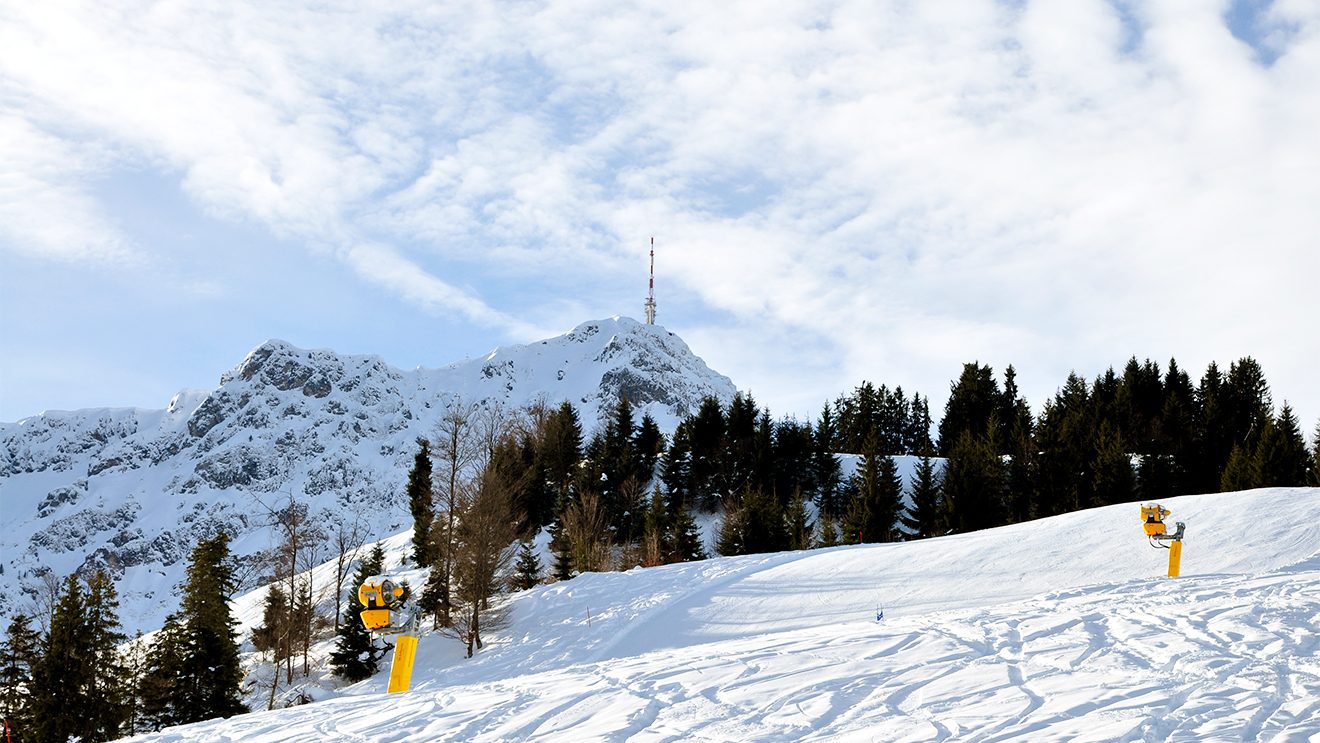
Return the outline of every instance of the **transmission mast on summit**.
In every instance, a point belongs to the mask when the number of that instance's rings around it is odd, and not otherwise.
[[[651,237],[650,262],[650,276],[648,296],[644,306],[645,310],[646,323],[649,325],[655,325],[656,305],[654,294],[654,237]]]

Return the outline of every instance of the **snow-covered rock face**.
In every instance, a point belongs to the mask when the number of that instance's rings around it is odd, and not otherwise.
[[[256,348],[211,391],[181,391],[165,410],[103,409],[46,413],[0,426],[0,547],[4,580],[23,587],[24,598],[0,607],[0,616],[32,611],[42,603],[37,572],[46,567],[57,577],[76,570],[107,569],[118,581],[126,626],[151,630],[177,604],[173,591],[193,544],[223,527],[234,537],[233,549],[242,557],[248,586],[266,572],[261,557],[274,543],[270,522],[293,499],[306,506],[317,524],[329,533],[337,520],[364,522],[368,539],[396,532],[410,521],[402,491],[418,437],[432,435],[445,412],[457,402],[502,406],[508,411],[537,400],[552,406],[571,401],[589,431],[603,420],[621,393],[668,432],[709,394],[727,402],[736,391],[730,379],[712,371],[674,334],[624,317],[584,323],[567,334],[531,344],[497,349],[486,356],[437,369],[397,370],[376,357],[339,355],[327,350],[303,350],[274,339]]]

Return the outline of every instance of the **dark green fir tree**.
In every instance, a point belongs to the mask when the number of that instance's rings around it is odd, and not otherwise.
[[[39,633],[31,627],[29,618],[21,614],[15,616],[9,624],[4,642],[0,647],[0,714],[7,723],[9,736],[15,741],[35,740],[34,721],[31,702],[31,687],[33,679],[33,670],[41,656],[41,638]]]
[[[177,711],[181,722],[192,722],[248,712],[241,698],[242,670],[239,658],[237,624],[231,612],[229,601],[237,586],[227,533],[223,532],[201,541],[192,552],[183,589],[181,614],[185,635],[183,670],[180,681],[184,688],[185,708]]]
[[[417,442],[419,449],[414,458],[414,464],[409,473],[406,490],[410,511],[414,521],[413,549],[414,561],[418,567],[429,567],[434,563],[433,544],[431,529],[435,519],[432,483],[432,464],[430,455],[429,442],[424,438],[418,438]]]
[[[805,498],[799,489],[784,510],[784,520],[787,537],[787,548],[793,550],[801,550],[810,549],[813,545],[814,524],[807,509]]]
[[[536,554],[533,544],[530,540],[521,541],[514,568],[514,572],[510,582],[514,590],[519,591],[528,590],[537,586],[542,582],[542,566],[539,558]]]
[[[928,451],[919,460],[912,479],[910,491],[911,503],[901,517],[901,522],[911,536],[917,538],[931,537],[941,533],[940,518],[941,482],[934,466],[934,462]]]
[[[1285,402],[1279,417],[1266,424],[1255,451],[1254,462],[1258,487],[1302,487],[1307,483],[1308,454],[1299,423],[1290,406]]]
[[[383,569],[384,553],[380,545],[376,545],[359,566],[349,587],[349,597],[334,649],[331,653],[330,664],[335,675],[351,683],[357,682],[373,676],[379,669],[379,662],[388,649],[375,642],[359,615],[365,607],[359,602],[358,589],[369,577],[380,574]]]
[[[137,694],[141,704],[139,715],[140,724],[147,730],[159,730],[165,727],[181,724],[184,720],[181,712],[187,705],[183,682],[186,645],[186,634],[179,614],[171,614],[166,619],[163,627],[154,637],[147,655],[144,672],[139,680]]]
[[[125,732],[131,695],[126,670],[119,655],[118,645],[126,639],[120,629],[117,615],[118,603],[112,581],[99,571],[89,580],[86,590],[76,575],[69,576],[55,607],[42,656],[33,669],[31,693],[32,710],[35,721],[33,739],[39,741],[66,741],[72,738],[91,743],[116,739]]]

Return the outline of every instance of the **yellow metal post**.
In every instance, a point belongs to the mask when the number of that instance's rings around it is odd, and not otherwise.
[[[1169,550],[1169,556],[1168,577],[1179,577],[1180,573],[1180,566],[1181,550],[1182,544],[1181,540],[1174,540],[1170,543]]]
[[[389,693],[405,691],[409,689],[418,640],[416,636],[400,635],[395,647],[388,688]]]

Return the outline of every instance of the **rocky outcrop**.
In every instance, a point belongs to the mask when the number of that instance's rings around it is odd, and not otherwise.
[[[337,519],[369,522],[379,537],[409,523],[403,488],[418,437],[430,435],[450,405],[460,401],[515,408],[530,402],[572,401],[589,430],[622,394],[667,431],[711,394],[727,401],[735,392],[732,382],[709,369],[675,334],[622,317],[583,323],[569,333],[532,344],[500,348],[483,357],[438,369],[396,370],[375,357],[302,349],[274,339],[255,348],[211,390],[180,392],[164,410],[110,409],[47,413],[0,426],[0,487],[5,492],[0,543],[5,577],[33,590],[38,573],[104,570],[120,580],[127,626],[152,628],[172,605],[133,599],[166,594],[180,580],[189,550],[200,539],[224,528],[250,564],[276,541],[270,527],[282,502],[295,501],[328,530]],[[261,569],[244,572],[254,581]]]

